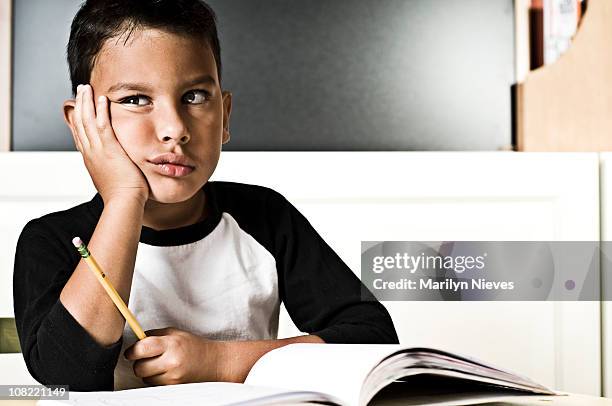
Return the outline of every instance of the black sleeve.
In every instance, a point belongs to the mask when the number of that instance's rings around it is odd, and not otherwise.
[[[63,306],[59,299],[60,293],[78,263],[79,257],[65,250],[69,247],[58,240],[63,238],[53,234],[34,220],[26,225],[19,238],[17,245],[14,265],[13,292],[16,324],[23,356],[30,374],[40,383],[48,385],[68,385],[72,391],[112,390],[114,369],[121,349],[121,340],[109,347],[100,346]]]
[[[274,192],[268,202],[269,215],[274,219],[276,231],[274,240],[275,254],[279,275],[279,288],[281,297],[291,318],[300,330],[320,337],[327,343],[364,343],[395,344],[399,342],[392,320],[386,308],[378,302],[351,270],[320,236],[303,215],[281,195]]]

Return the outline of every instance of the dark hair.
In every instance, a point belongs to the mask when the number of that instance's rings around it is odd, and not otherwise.
[[[80,84],[89,83],[96,58],[106,40],[126,34],[126,43],[133,30],[141,28],[150,28],[159,29],[176,34],[196,37],[208,42],[212,50],[215,59],[219,80],[221,80],[221,69],[220,46],[217,33],[215,13],[203,0],[87,0],[82,5],[72,21],[69,41],[67,47],[67,57],[73,94],[76,94],[76,87]]]

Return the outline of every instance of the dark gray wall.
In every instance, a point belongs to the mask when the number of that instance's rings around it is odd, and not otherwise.
[[[74,144],[69,131],[62,118],[62,102],[71,96],[65,49],[69,36],[71,22],[81,2],[73,0],[14,0],[13,5],[14,20],[13,27],[13,77],[12,150],[74,150]]]
[[[495,150],[511,143],[510,86],[513,81],[513,8],[511,0],[209,0],[218,15],[224,68],[223,85],[235,94],[231,126],[232,139],[226,150]],[[72,149],[72,139],[61,117],[61,102],[70,95],[65,54],[70,22],[80,1],[70,0],[15,0],[15,31],[13,145],[15,150],[39,150]]]

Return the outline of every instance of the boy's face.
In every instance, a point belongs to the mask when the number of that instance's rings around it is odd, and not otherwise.
[[[135,30],[126,44],[124,38],[112,38],[106,42],[97,57],[90,81],[95,96],[104,95],[109,98],[111,123],[118,140],[130,158],[143,172],[150,186],[150,199],[163,203],[175,203],[189,199],[207,182],[217,165],[222,145],[229,140],[228,124],[231,107],[231,94],[221,91],[214,57],[211,48],[205,41],[152,29]],[[170,176],[150,161],[164,153],[184,155],[194,170],[186,176]]]

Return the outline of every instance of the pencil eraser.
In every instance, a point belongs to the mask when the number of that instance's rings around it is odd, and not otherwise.
[[[81,241],[80,237],[76,237],[74,238],[73,238],[72,242],[75,247],[78,248],[83,244],[82,239]]]

